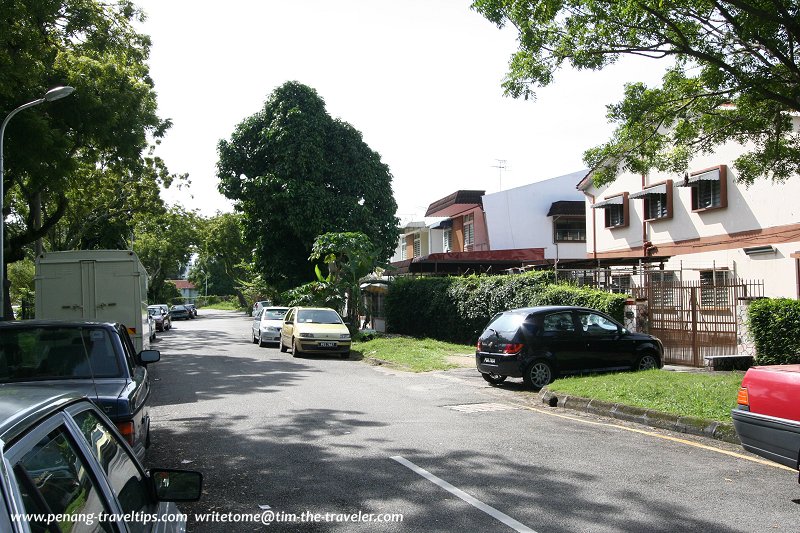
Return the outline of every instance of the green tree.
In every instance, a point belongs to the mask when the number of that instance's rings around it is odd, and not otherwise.
[[[80,187],[88,169],[103,168],[121,177],[151,174],[153,169],[143,158],[149,139],[159,139],[170,124],[156,114],[156,97],[147,64],[150,45],[149,38],[135,31],[132,23],[141,16],[130,0],[108,3],[95,0],[62,0],[53,2],[3,1],[0,28],[0,115],[4,115],[23,103],[41,97],[48,88],[58,85],[72,85],[76,91],[67,98],[23,111],[8,124],[5,141],[4,214],[10,221],[6,234],[4,256],[6,264],[24,258],[26,246],[46,235],[65,214],[70,201],[68,190]],[[40,202],[43,206],[40,223],[37,215]]]
[[[519,30],[519,50],[512,56],[504,85],[506,93],[514,97],[534,97],[532,87],[550,85],[556,72],[565,62],[579,69],[600,70],[625,54],[672,60],[660,87],[649,88],[639,82],[626,85],[624,101],[608,107],[608,117],[618,126],[609,141],[584,153],[585,163],[596,170],[595,181],[600,184],[612,181],[621,170],[644,173],[652,169],[684,173],[693,154],[712,152],[715,146],[731,140],[752,145],[734,164],[740,182],[749,183],[764,176],[780,182],[798,173],[800,166],[800,135],[792,129],[791,114],[800,112],[800,61],[797,54],[800,32],[797,2],[784,0],[758,1],[688,0],[676,3],[657,0],[636,0],[628,2],[599,2],[592,0],[539,1],[529,0],[474,0],[472,7],[499,26],[511,23]]]
[[[358,232],[346,232],[344,233],[328,233],[318,236],[314,243],[309,259],[317,262],[321,261],[326,265],[329,272],[329,276],[324,276],[317,265],[316,271],[319,281],[331,281],[334,286],[338,286],[345,297],[347,315],[346,320],[350,325],[351,330],[358,331],[361,301],[360,294],[360,280],[375,270],[379,263],[379,250],[373,245],[365,234]]]
[[[173,293],[165,284],[168,279],[175,278],[186,268],[198,242],[197,230],[198,217],[195,212],[187,211],[180,206],[171,206],[160,218],[140,217],[136,225],[133,248],[148,272],[148,302],[153,303],[167,303],[159,298],[168,297]]]
[[[255,266],[268,284],[282,291],[314,278],[308,259],[315,237],[328,232],[359,231],[365,233],[375,245],[382,259],[389,258],[396,244],[397,232],[396,206],[391,187],[392,176],[388,168],[363,140],[361,134],[349,124],[329,116],[319,95],[311,88],[296,82],[287,82],[272,93],[263,109],[238,125],[230,139],[219,142],[218,172],[221,192],[236,202],[236,208],[243,216],[246,241],[254,248]]]

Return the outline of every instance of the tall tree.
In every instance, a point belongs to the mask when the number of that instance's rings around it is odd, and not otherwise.
[[[391,187],[391,173],[378,154],[369,148],[358,131],[347,123],[329,116],[322,98],[311,88],[296,82],[287,82],[272,93],[263,109],[238,125],[230,139],[219,142],[218,172],[221,192],[236,202],[236,208],[244,217],[245,238],[253,245],[257,271],[262,272],[266,282],[279,290],[285,290],[315,278],[308,260],[314,240],[318,235],[329,232],[361,231],[377,246],[381,260],[390,257],[396,243],[397,227],[396,206]]]
[[[26,246],[47,234],[66,212],[69,202],[68,189],[80,187],[88,169],[103,168],[120,177],[153,173],[143,156],[149,138],[158,139],[170,125],[156,115],[156,97],[146,62],[150,46],[149,38],[135,31],[132,22],[141,16],[130,0],[108,3],[97,0],[59,0],[47,2],[28,0],[3,1],[0,29],[0,115],[4,116],[19,105],[42,96],[48,88],[58,85],[72,85],[76,91],[67,98],[23,111],[10,121],[6,130],[3,218],[9,215],[11,223],[6,234],[4,259],[6,263],[21,260]],[[40,223],[36,223],[39,202],[45,206]]]
[[[627,85],[623,102],[608,107],[608,117],[618,125],[610,141],[584,153],[585,162],[596,170],[596,183],[611,182],[622,169],[643,174],[651,169],[684,172],[692,155],[709,152],[728,139],[752,145],[735,163],[739,181],[749,183],[764,176],[780,182],[800,171],[800,134],[792,129],[792,114],[800,113],[800,14],[796,0],[685,0],[681,1],[639,0],[620,2],[585,0],[475,0],[472,7],[499,26],[512,23],[519,30],[519,50],[513,55],[504,85],[506,93],[514,97],[534,97],[533,87],[551,84],[554,74],[565,62],[579,69],[601,69],[627,54],[672,60],[660,87],[649,88],[639,82]]]

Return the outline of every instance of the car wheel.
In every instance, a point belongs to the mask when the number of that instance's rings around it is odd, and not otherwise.
[[[267,345],[267,344],[259,335],[258,341],[259,347],[266,347]]]
[[[640,356],[637,361],[635,368],[635,370],[649,370],[653,369],[658,368],[658,361],[657,357],[649,353],[647,353]]]
[[[259,342],[259,340],[257,336],[251,331],[252,343],[255,344]]]
[[[299,357],[300,353],[301,353],[299,349],[299,341],[295,339],[292,339],[292,353],[293,357]]]
[[[280,352],[284,353],[288,351],[288,348],[283,344],[282,337],[280,337],[279,342]]]
[[[535,360],[527,369],[523,377],[526,384],[537,391],[553,381],[554,377],[552,367],[549,363],[543,360]]]
[[[507,379],[507,376],[497,374],[481,373],[484,380],[493,385],[499,384],[503,382]]]

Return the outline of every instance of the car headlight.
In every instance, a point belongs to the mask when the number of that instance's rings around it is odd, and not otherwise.
[[[340,340],[350,340],[350,335],[348,334],[340,334]]]
[[[298,334],[300,338],[314,338],[314,333],[302,332]]]

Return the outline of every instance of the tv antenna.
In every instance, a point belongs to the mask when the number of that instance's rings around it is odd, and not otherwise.
[[[502,189],[502,174],[503,170],[508,170],[507,164],[507,160],[500,159],[496,159],[497,164],[491,166],[494,168],[498,168],[499,176],[499,186],[498,190],[501,191]]]

